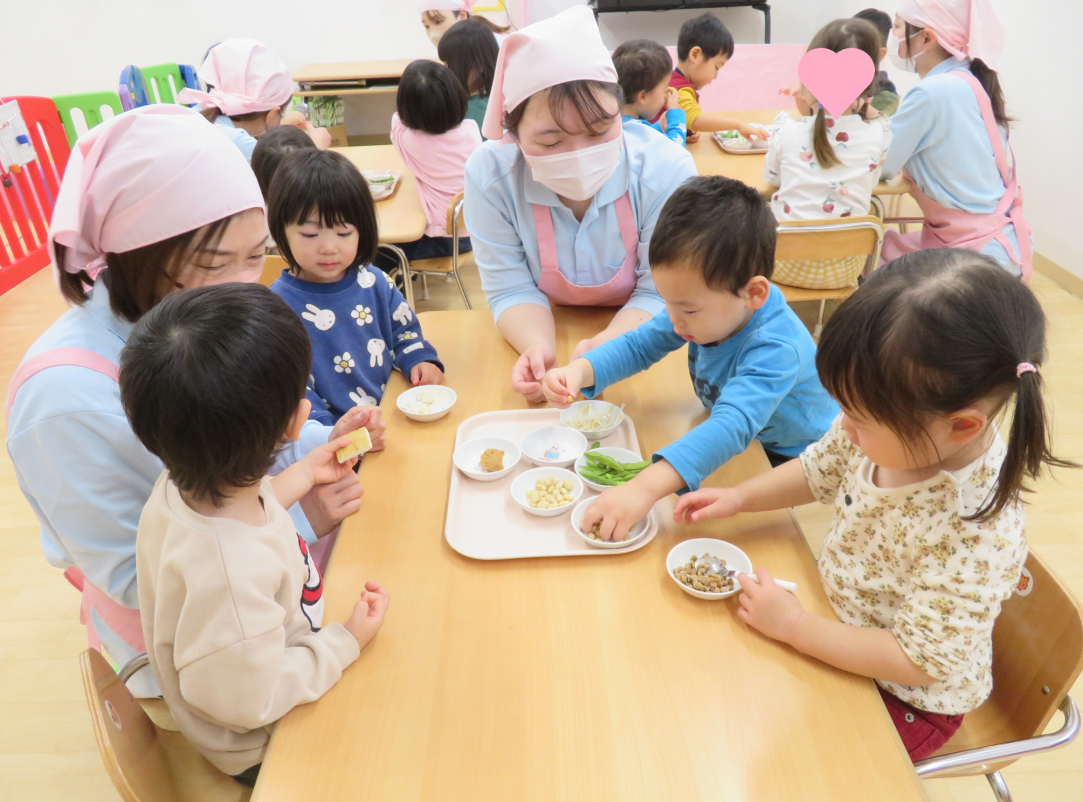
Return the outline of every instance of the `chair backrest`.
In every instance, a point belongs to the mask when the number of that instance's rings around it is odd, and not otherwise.
[[[1032,737],[1042,733],[1083,669],[1083,609],[1070,591],[1039,555],[1031,550],[1016,592],[1003,606],[993,632],[993,689],[990,698],[977,710],[967,715],[972,745],[989,745]]]
[[[146,84],[141,69],[133,65],[127,65],[122,70],[119,80],[118,92],[122,106],[125,111],[148,105],[154,101],[148,96]]]
[[[165,63],[141,68],[148,101],[150,103],[177,103],[176,94],[186,86],[179,67],[176,63]]]
[[[78,137],[105,120],[122,113],[123,109],[118,93],[110,91],[56,96],[52,98],[67,134],[69,146],[73,146]]]
[[[820,220],[785,221],[779,223],[776,250],[776,260],[811,260],[839,258],[853,256],[867,256],[874,267],[878,259],[884,236],[883,223],[874,215]]]
[[[778,94],[780,88],[794,85],[798,82],[797,67],[807,48],[802,44],[750,44],[738,43],[731,58],[720,72],[715,80],[700,91],[700,105],[706,111],[774,110],[790,104],[789,100]],[[676,47],[667,47],[676,66]]]
[[[288,267],[288,263],[283,257],[275,255],[269,255],[265,257],[265,262],[259,283],[269,287],[275,280],[279,278],[283,270]]]
[[[460,190],[449,202],[447,214],[446,229],[450,236],[455,227],[456,215],[456,211],[460,203],[464,197],[464,192]],[[459,227],[462,228],[464,223],[462,209],[458,216]]]
[[[19,112],[29,134],[36,158],[0,184],[0,294],[6,291],[49,263],[46,241],[48,226],[70,150],[66,135],[55,105],[50,98],[22,96],[0,98],[0,104],[17,103]]]

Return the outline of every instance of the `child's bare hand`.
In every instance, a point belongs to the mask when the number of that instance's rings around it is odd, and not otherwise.
[[[302,113],[294,110],[282,115],[280,124],[299,128],[304,131],[309,124]]]
[[[690,523],[713,518],[729,518],[740,512],[740,498],[733,488],[706,488],[681,496],[674,508],[673,514],[675,523]]]
[[[737,614],[744,622],[771,638],[786,643],[791,643],[796,628],[805,611],[795,595],[777,585],[770,574],[765,569],[761,568],[756,571],[759,585],[742,572],[736,575],[743,591],[739,597],[740,607]]]
[[[692,144],[696,142],[700,139],[700,133],[696,131],[688,130],[686,137],[686,144]]]
[[[319,150],[326,150],[330,148],[332,143],[332,136],[327,128],[313,126],[312,123],[306,123],[305,130],[308,135]]]
[[[679,108],[678,91],[675,87],[668,87],[666,94],[664,109],[669,110]]]
[[[546,373],[542,381],[542,390],[547,401],[557,408],[563,409],[568,408],[579,392],[582,379],[581,372],[573,365],[569,365],[562,368],[553,368]]]
[[[738,125],[737,130],[741,135],[747,139],[755,139],[765,140],[769,138],[771,134],[769,130],[743,123]]]
[[[545,396],[542,390],[541,381],[545,374],[546,370],[555,365],[555,355],[547,346],[533,346],[523,351],[514,366],[511,379],[512,389],[523,396],[531,403],[539,403],[545,400]]]
[[[336,482],[352,474],[352,469],[357,461],[357,456],[340,463],[335,452],[350,445],[352,441],[347,437],[343,436],[329,441],[327,444],[312,449],[302,460],[313,486]]]
[[[441,369],[435,364],[431,362],[423,362],[416,365],[411,369],[410,376],[411,384],[415,386],[426,385],[435,385],[442,384],[444,375]]]
[[[365,583],[365,590],[354,607],[351,615],[344,624],[345,628],[355,637],[360,648],[364,648],[371,640],[382,626],[389,603],[389,593],[379,582],[370,581]]]
[[[611,488],[603,492],[585,512],[582,522],[582,531],[590,532],[596,524],[600,524],[599,536],[602,540],[621,541],[633,526],[646,517],[655,502],[637,486],[634,480],[626,484]]]
[[[372,451],[379,451],[384,449],[386,445],[386,431],[387,425],[382,416],[382,410],[377,406],[356,406],[343,415],[335,425],[329,439],[334,440],[363,427],[368,429],[370,438],[372,442]]]

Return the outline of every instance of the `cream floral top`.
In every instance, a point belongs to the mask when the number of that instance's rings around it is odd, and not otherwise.
[[[834,503],[837,509],[819,558],[819,573],[835,612],[843,623],[891,629],[910,659],[937,682],[922,688],[876,680],[885,690],[917,708],[940,714],[961,714],[974,710],[991,694],[992,629],[1002,603],[1011,596],[1026,557],[1025,518],[1021,503],[1010,507],[987,524],[964,519],[980,508],[992,490],[1007,450],[998,433],[992,447],[980,459],[956,472],[943,472],[921,483],[883,490],[871,482],[874,465],[842,430],[839,417],[826,435],[800,456],[811,491],[823,503]]]

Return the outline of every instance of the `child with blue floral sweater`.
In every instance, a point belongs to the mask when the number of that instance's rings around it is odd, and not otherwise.
[[[270,286],[306,323],[314,359],[307,395],[312,404],[311,418],[330,425],[354,406],[378,405],[393,369],[398,369],[415,385],[443,383],[443,367],[433,346],[425,340],[414,312],[387,275],[367,266],[375,256],[378,243],[375,209],[366,182],[355,167],[341,155],[330,151],[303,150],[287,157],[276,172],[269,191],[269,221],[272,236],[290,267]]]

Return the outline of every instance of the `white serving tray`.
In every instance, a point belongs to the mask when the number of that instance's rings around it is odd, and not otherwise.
[[[525,456],[509,474],[496,481],[482,482],[470,479],[453,466],[445,525],[445,537],[452,548],[468,558],[490,560],[564,556],[612,556],[638,550],[653,540],[658,530],[658,510],[652,510],[647,536],[625,549],[604,549],[591,547],[573,531],[571,522],[573,505],[569,505],[567,513],[551,518],[539,517],[526,512],[511,498],[509,487],[518,475],[534,467]],[[527,434],[537,428],[560,425],[559,410],[551,409],[492,411],[463,420],[457,431],[455,448],[474,438],[490,436],[502,437],[517,443]],[[620,447],[641,454],[633,422],[626,414],[617,431],[603,440],[602,445]],[[585,488],[581,501],[598,495],[593,490]]]
[[[375,203],[392,198],[401,182],[401,171],[395,170],[388,170],[384,171],[376,170],[361,171],[366,180]],[[369,180],[370,175],[382,174],[383,173],[391,174],[395,180],[389,185],[382,185],[390,188],[378,194],[377,187],[381,185],[373,185]]]

